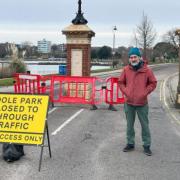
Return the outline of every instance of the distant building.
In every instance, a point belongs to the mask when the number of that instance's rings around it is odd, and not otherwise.
[[[33,43],[29,41],[25,41],[21,43],[21,48],[23,48],[29,46],[31,46],[29,47],[33,46]]]
[[[62,52],[60,53],[65,52],[66,52],[66,44],[53,44],[51,47],[51,49],[54,53],[55,51],[58,52]]]
[[[66,44],[60,44],[59,43],[58,48],[60,51],[61,52],[65,52],[66,50]]]
[[[39,40],[37,44],[38,48],[38,52],[40,53],[44,53],[44,54],[52,52],[51,51],[51,41],[46,41],[46,39],[44,39],[40,41]]]

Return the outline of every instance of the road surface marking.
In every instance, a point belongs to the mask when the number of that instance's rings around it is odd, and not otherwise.
[[[82,112],[85,110],[83,109],[80,110],[73,115],[60,126],[53,132],[52,133],[51,135],[55,135],[59,132],[67,125],[75,118]]]
[[[48,114],[50,114],[56,110],[58,108],[56,107],[54,108],[49,111],[48,110]]]
[[[162,101],[163,100],[162,91],[164,81],[163,79],[160,85],[160,101]]]
[[[166,100],[166,86],[167,80],[171,77],[169,76],[164,80],[163,85],[163,98],[165,106],[168,108],[169,111],[170,109]]]

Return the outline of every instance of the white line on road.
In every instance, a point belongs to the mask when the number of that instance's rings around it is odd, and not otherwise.
[[[163,80],[160,85],[160,101],[164,100],[163,99],[162,92],[164,80]]]
[[[170,110],[170,109],[166,100],[166,86],[167,80],[171,77],[169,76],[164,80],[163,87],[163,91],[164,103],[168,110]]]
[[[48,114],[50,114],[56,110],[57,108],[58,107],[54,108],[49,111],[48,110]]]
[[[52,133],[51,135],[55,135],[60,131],[68,124],[82,112],[85,110],[83,109],[82,109],[77,112],[67,120],[53,132]]]

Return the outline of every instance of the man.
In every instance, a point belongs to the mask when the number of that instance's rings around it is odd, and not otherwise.
[[[138,48],[134,47],[136,48],[131,48],[128,54],[129,58],[129,65],[126,66],[120,76],[119,81],[120,88],[123,93],[124,93],[125,97],[124,111],[125,111],[127,122],[127,144],[125,148],[123,150],[124,152],[128,152],[134,150],[135,144],[135,140],[134,142],[135,136],[134,125],[136,113],[137,113],[141,125],[142,131],[142,138],[144,150],[144,153],[149,156],[153,155],[150,148],[151,144],[151,136],[149,127],[148,112],[148,103],[147,96],[156,88],[157,82],[157,81],[152,71],[147,67],[146,63],[144,63],[141,57],[141,54]]]

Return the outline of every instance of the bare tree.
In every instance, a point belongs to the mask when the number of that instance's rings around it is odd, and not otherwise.
[[[179,43],[179,38],[180,37],[176,36],[176,29],[172,29],[168,31],[163,37],[163,39],[164,41],[169,43],[173,45],[177,53],[178,53]]]
[[[137,26],[136,32],[135,35],[135,40],[137,41],[139,45],[143,50],[143,55],[144,59],[147,59],[147,48],[150,48],[153,44],[154,41],[156,37],[156,31],[154,30],[152,22],[148,19],[148,16],[144,14],[144,13],[143,11],[142,22],[138,25]]]

